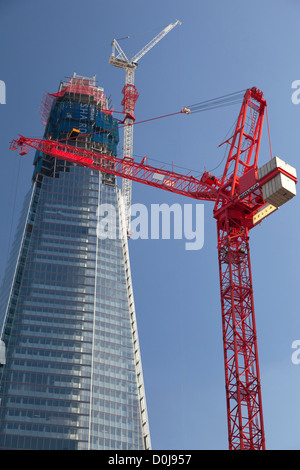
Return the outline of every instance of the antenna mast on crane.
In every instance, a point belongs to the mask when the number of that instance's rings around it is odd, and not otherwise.
[[[135,104],[139,96],[136,88],[134,84],[134,76],[138,61],[178,24],[182,24],[178,19],[173,23],[171,23],[166,27],[156,36],[142,49],[133,57],[129,60],[117,41],[115,38],[112,42],[112,53],[109,60],[109,63],[114,66],[120,68],[124,68],[126,73],[125,81],[125,85],[122,91],[124,97],[121,103],[123,107],[124,116],[124,132],[123,155],[124,161],[133,162],[133,124],[135,120],[134,114],[135,108]],[[130,235],[131,205],[132,184],[131,179],[123,178],[122,183],[122,193],[124,201],[127,232],[128,238]],[[127,170],[131,171],[130,167],[126,166]]]

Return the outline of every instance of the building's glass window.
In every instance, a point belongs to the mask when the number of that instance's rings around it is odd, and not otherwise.
[[[8,274],[3,285],[2,306],[9,302],[6,318],[0,318],[4,325],[4,334],[7,344],[7,363],[1,371],[0,449],[43,449],[47,450],[74,449],[143,449],[143,443],[131,328],[121,240],[101,240],[96,237],[98,203],[111,203],[118,207],[116,186],[103,184],[101,173],[85,168],[58,163],[45,159],[41,173],[35,172],[35,183],[26,203],[8,268]],[[55,106],[50,117],[48,131],[58,122]],[[16,266],[15,283],[11,285]]]

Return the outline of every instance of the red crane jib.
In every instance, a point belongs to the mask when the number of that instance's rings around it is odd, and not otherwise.
[[[80,148],[61,142],[39,139],[32,139],[21,136],[16,140],[12,141],[10,147],[13,150],[19,148],[20,155],[28,154],[30,147],[52,157],[68,161],[101,171],[160,188],[196,199],[215,201],[217,196],[217,185],[211,181],[207,183],[192,176],[188,176],[158,168],[142,163],[135,162],[133,158],[111,156],[95,151]]]
[[[261,182],[258,181],[257,168],[251,166],[244,175],[235,178],[235,192],[232,197],[230,189],[233,185],[233,175],[230,176],[226,182],[222,184],[220,180],[206,170],[199,179],[189,175],[184,175],[145,164],[144,160],[139,163],[128,157],[121,158],[104,154],[99,152],[80,148],[66,143],[48,139],[31,139],[20,135],[17,139],[12,141],[10,145],[11,150],[19,149],[19,155],[26,155],[32,148],[52,157],[67,161],[125,178],[199,200],[206,201],[222,201],[221,209],[215,211],[215,218],[222,219],[221,212],[224,217],[224,207],[228,211],[234,211],[235,215],[247,228],[252,228],[253,215],[259,211],[267,204],[262,197],[261,186],[278,173],[284,173],[284,169],[278,168]]]
[[[257,345],[249,245],[249,230],[254,226],[253,217],[268,204],[263,197],[262,185],[279,173],[285,173],[284,169],[276,168],[268,175],[258,180],[258,159],[266,102],[261,91],[256,88],[246,90],[234,133],[226,142],[230,146],[222,178],[220,179],[205,171],[200,179],[147,165],[144,159],[141,163],[135,162],[133,158],[119,158],[80,148],[60,142],[50,140],[30,139],[20,136],[11,143],[10,149],[20,149],[20,154],[25,155],[31,147],[52,157],[68,161],[192,198],[197,200],[214,201],[213,214],[217,222],[219,266],[226,392],[228,435],[229,449],[265,449],[265,442]],[[129,87],[123,92],[134,101],[137,97]],[[296,182],[296,177],[288,176]]]

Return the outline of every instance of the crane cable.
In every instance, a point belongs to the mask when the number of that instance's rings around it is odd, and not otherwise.
[[[232,105],[238,103],[242,101],[245,90],[241,90],[239,91],[208,100],[207,100],[190,105],[187,107],[183,107],[180,111],[147,119],[140,121],[136,121],[132,123],[122,125],[85,134],[81,134],[77,136],[57,140],[57,142],[64,142],[67,140],[69,141],[75,139],[84,138],[91,135],[99,134],[122,128],[133,125],[149,122],[160,119],[184,113],[185,114],[192,114],[218,108]],[[190,171],[194,170],[177,165],[173,165],[178,168],[185,169]],[[149,159],[161,163],[169,164],[169,163],[151,158]],[[221,161],[213,170],[218,168],[224,159],[226,151]]]
[[[273,158],[272,149],[271,143],[270,128],[269,124],[268,109],[266,108],[267,123],[268,131],[269,144],[270,150],[271,159]]]
[[[179,111],[147,119],[141,121],[137,121],[110,128],[85,134],[81,134],[77,136],[57,140],[57,142],[64,142],[67,140],[69,141],[73,139],[85,138],[85,137],[122,128],[133,125],[149,122],[160,119],[184,113],[185,114],[193,114],[218,108],[228,106],[239,103],[243,100],[244,93],[246,89],[238,91],[215,98],[196,103],[183,108]],[[194,170],[177,165],[173,165],[178,168],[185,169],[190,171]],[[169,163],[151,158],[149,159],[155,161],[162,163],[168,164]],[[213,170],[218,168],[224,159],[226,151],[221,161]]]
[[[243,98],[243,94],[246,90],[243,90],[229,94],[220,97],[204,101],[184,107],[179,111],[147,119],[141,121],[137,121],[110,128],[85,134],[80,134],[80,136],[76,136],[66,139],[69,140],[80,138],[84,138],[91,135],[100,134],[105,132],[143,123],[149,122],[160,119],[172,116],[179,114],[192,114],[221,107],[227,106],[241,102]],[[56,141],[58,142],[65,142],[66,138],[62,139]]]
[[[187,167],[181,166],[173,163],[167,162],[150,157],[147,156],[147,159],[155,162],[170,166],[189,171],[190,172],[194,172],[196,176],[194,177],[198,177],[202,176],[203,172],[203,171],[199,172],[199,170],[192,169]],[[211,172],[217,169],[221,165],[225,158],[227,153],[227,147],[225,147],[225,151],[223,156],[217,165],[213,168],[206,170],[209,172]],[[232,125],[223,139],[223,141],[227,139],[228,135],[231,134],[231,133],[237,122],[236,118]],[[142,155],[134,154],[133,157],[144,158],[145,156],[146,155]]]
[[[151,121],[179,114],[185,112],[182,110],[176,112],[165,115],[160,116],[140,121],[138,121],[128,124],[124,124],[120,126],[113,127],[108,129],[104,129],[99,131],[95,131],[90,133],[85,134],[81,134],[78,136],[76,136],[68,138],[65,137],[64,139],[57,140],[57,142],[64,142],[67,140],[77,139],[80,138],[84,138],[91,135],[100,134],[104,132],[109,132],[109,131],[118,129],[126,127]]]
[[[204,101],[188,106],[191,112],[192,113],[196,113],[209,110],[231,105],[241,102],[244,96],[244,92],[247,90],[240,90],[240,91],[232,93],[216,98]]]

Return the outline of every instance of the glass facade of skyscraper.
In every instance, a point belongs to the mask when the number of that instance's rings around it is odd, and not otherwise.
[[[121,200],[115,177],[93,170],[52,159],[36,152],[33,184],[24,206],[2,288],[1,308],[2,338],[6,346],[6,362],[0,366],[0,449],[84,450],[89,449],[150,449],[150,440],[132,290],[127,241],[124,230]],[[112,116],[100,107],[96,92],[100,89],[89,82],[87,88],[75,91],[61,86],[52,103],[45,136],[57,139],[67,138],[74,127],[82,134],[89,134],[88,129],[100,128],[99,136],[74,139],[72,144],[115,153],[118,137]],[[101,210],[106,204],[115,209],[115,216],[110,225],[111,234],[98,233],[104,214]],[[84,105],[87,117],[76,116],[76,107]],[[74,77],[73,84],[86,86],[82,79]],[[60,110],[67,108],[68,116],[59,115]],[[107,122],[105,127],[100,125],[100,119]]]

